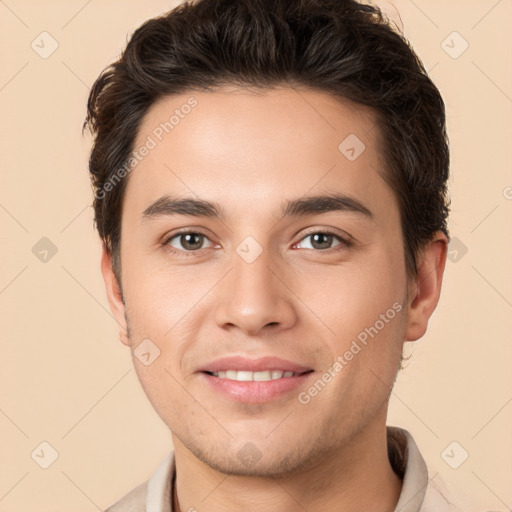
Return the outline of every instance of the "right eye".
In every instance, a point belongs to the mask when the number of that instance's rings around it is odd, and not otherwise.
[[[210,241],[205,234],[197,231],[181,231],[170,236],[163,244],[173,253],[180,255],[186,255],[186,253],[191,253],[198,252],[204,248],[203,245],[206,240]]]

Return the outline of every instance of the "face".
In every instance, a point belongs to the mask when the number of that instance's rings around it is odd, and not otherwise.
[[[380,155],[376,122],[371,111],[323,93],[282,88],[269,91],[228,90],[185,94],[161,100],[146,113],[134,148],[150,147],[129,177],[123,204],[121,234],[122,287],[126,306],[113,297],[120,324],[127,322],[127,334],[121,337],[134,353],[134,365],[145,392],[159,415],[172,431],[174,443],[216,469],[232,474],[277,475],[297,471],[349,443],[356,435],[375,423],[384,424],[388,397],[399,365],[402,345],[410,327],[408,289],[398,206],[393,192],[383,178],[384,164]]]

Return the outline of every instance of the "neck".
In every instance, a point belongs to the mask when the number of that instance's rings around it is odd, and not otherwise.
[[[393,512],[399,497],[402,483],[391,467],[388,456],[385,425],[379,428],[369,426],[363,431],[351,437],[344,446],[321,456],[321,460],[312,461],[307,470],[287,476],[277,477],[259,477],[228,475],[218,472],[197,458],[177,439],[173,438],[176,461],[176,483],[174,501],[174,512],[193,510],[227,512],[242,510],[261,512],[271,509],[287,512],[295,512],[298,506],[309,512],[344,512],[367,509],[376,512]]]

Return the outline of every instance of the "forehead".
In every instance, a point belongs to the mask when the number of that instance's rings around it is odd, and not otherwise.
[[[330,192],[334,190],[362,198],[383,193],[393,199],[382,177],[384,168],[379,147],[379,130],[374,112],[370,109],[322,92],[290,88],[266,90],[225,89],[213,92],[191,92],[161,99],[148,110],[140,126],[134,147],[136,152],[146,145],[149,149],[130,174],[126,195],[141,213],[150,202],[167,193],[186,196],[197,195],[204,199],[228,204],[238,202],[240,208],[257,208],[275,201],[280,205],[284,195],[299,197],[310,192]]]

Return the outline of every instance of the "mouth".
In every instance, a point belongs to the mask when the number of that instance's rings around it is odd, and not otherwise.
[[[315,372],[312,368],[279,358],[267,356],[256,359],[252,359],[245,356],[232,356],[215,360],[197,371],[215,397],[221,396],[235,402],[250,403],[264,403],[278,400],[290,399],[292,392],[305,385]]]
[[[268,370],[258,371],[236,370],[229,370],[210,372],[202,372],[217,378],[242,382],[265,382],[300,376],[313,371],[314,370],[310,370],[302,372],[297,372],[286,370]]]

